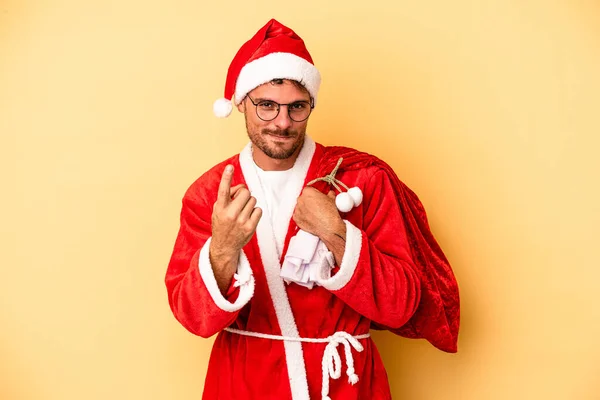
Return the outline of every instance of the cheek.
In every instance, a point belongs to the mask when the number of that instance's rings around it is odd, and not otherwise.
[[[254,130],[258,130],[262,129],[261,123],[263,122],[252,112],[248,110],[245,114],[246,124]]]
[[[305,132],[307,127],[308,120],[305,121],[301,123],[297,123],[296,127],[295,125],[295,130],[299,132]]]

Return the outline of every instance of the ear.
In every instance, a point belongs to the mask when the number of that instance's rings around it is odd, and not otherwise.
[[[240,102],[237,106],[237,108],[239,112],[244,113],[245,111],[245,103],[243,99],[242,102]]]
[[[332,190],[330,190],[327,195],[329,198],[335,201],[336,197],[335,192]]]

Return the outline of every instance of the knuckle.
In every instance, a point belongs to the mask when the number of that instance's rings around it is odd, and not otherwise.
[[[244,231],[246,235],[251,235],[254,231],[256,227],[256,223],[254,221],[250,220],[248,220],[244,225]]]
[[[240,192],[240,196],[244,198],[242,199],[248,200],[251,196],[249,190],[245,189],[241,189]]]

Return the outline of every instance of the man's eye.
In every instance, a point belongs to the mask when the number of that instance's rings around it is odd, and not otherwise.
[[[275,103],[269,101],[260,102],[258,106],[263,109],[268,110],[275,109],[276,107]]]
[[[303,102],[298,102],[300,103],[294,103],[290,105],[290,109],[298,111],[303,110],[307,108],[307,103]]]

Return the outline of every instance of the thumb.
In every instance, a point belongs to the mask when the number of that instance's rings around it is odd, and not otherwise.
[[[332,190],[330,190],[327,195],[330,199],[335,200],[336,196],[334,191]]]

